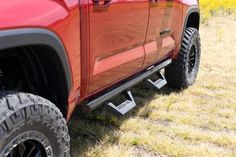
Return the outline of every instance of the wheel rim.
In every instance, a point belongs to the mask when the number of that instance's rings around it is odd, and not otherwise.
[[[45,148],[44,148],[42,144],[37,141],[33,140],[27,140],[25,141],[20,143],[15,147],[14,148],[9,154],[7,157],[47,157]]]
[[[6,145],[4,147],[0,152],[0,157],[53,157],[53,151],[51,143],[50,143],[48,138],[41,132],[34,130],[30,130],[32,131],[27,131],[22,133],[13,139]]]
[[[196,49],[194,45],[193,45],[190,50],[188,64],[188,73],[191,74],[192,73],[195,66],[196,58]]]

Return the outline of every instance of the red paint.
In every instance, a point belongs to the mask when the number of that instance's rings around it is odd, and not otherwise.
[[[105,87],[110,84],[130,75],[141,69],[144,56],[144,51],[143,46],[145,39],[147,25],[148,19],[148,14],[149,4],[148,0],[112,0],[109,7],[98,10],[93,4],[94,3],[90,0],[89,13],[90,11],[90,68],[89,93],[93,93],[98,90]]]
[[[152,65],[172,54],[177,54],[180,47],[184,16],[189,6],[197,4],[197,0],[175,0],[167,2],[167,0],[159,0],[159,3],[154,4],[147,0],[112,0],[109,6],[99,8],[95,6],[92,0],[43,0],[16,0],[12,1],[5,1],[0,4],[0,30],[20,28],[42,28],[51,30],[58,35],[65,47],[70,63],[73,83],[70,95],[68,99],[69,108],[68,111],[68,119],[74,109],[76,103],[80,102],[92,95],[137,72],[144,68]],[[159,33],[165,29],[171,30],[163,36]],[[104,2],[99,3],[101,6]]]
[[[62,41],[65,47],[70,63],[71,70],[73,82],[73,87],[69,96],[68,101],[69,107],[68,111],[71,112],[73,111],[74,105],[77,101],[77,98],[79,94],[79,90],[81,85],[81,66],[80,59],[81,55],[80,50],[80,10],[78,0],[43,0],[45,1],[37,0],[16,0],[12,1],[5,1],[1,3],[0,8],[0,30],[12,29],[19,28],[43,28],[48,29],[52,31],[57,34]]]
[[[161,60],[171,52],[175,51],[175,47],[174,46],[172,50],[164,48],[167,46],[167,47],[171,47],[171,45],[165,45],[169,43],[165,43],[166,39],[167,38],[172,39],[175,43],[176,45],[180,44],[181,34],[182,32],[180,31],[182,27],[182,4],[181,2],[177,0],[173,0],[172,2],[168,2],[168,0],[159,0],[159,2],[157,3],[150,3],[150,7],[149,22],[146,39],[145,49],[146,51],[146,56],[147,54],[145,61],[144,66],[152,65],[154,63]],[[164,35],[160,35],[160,32],[164,31],[166,29],[170,30],[170,32]],[[174,43],[168,42],[172,45]]]

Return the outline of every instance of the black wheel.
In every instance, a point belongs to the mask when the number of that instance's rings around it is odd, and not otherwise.
[[[169,86],[175,88],[179,89],[186,88],[194,83],[197,77],[200,61],[201,48],[199,32],[196,28],[188,27],[184,33],[184,37],[182,42],[181,49],[177,57],[165,70],[165,75]]]
[[[58,108],[53,104],[47,100],[38,96],[35,96],[31,94],[0,91],[0,157],[69,157],[70,146],[69,141],[68,129],[66,125],[66,122]]]

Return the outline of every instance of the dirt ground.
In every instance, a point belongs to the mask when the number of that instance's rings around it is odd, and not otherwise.
[[[218,157],[227,156],[231,157],[236,156],[236,34],[236,18],[231,16],[224,17],[214,17],[209,21],[209,25],[202,25],[200,29],[202,47],[201,64],[199,74],[196,83],[185,91],[177,91],[165,86],[161,91],[149,90],[143,83],[133,89],[133,91],[138,107],[125,117],[119,118],[108,112],[102,109],[87,115],[78,110],[74,115],[69,125],[73,157],[85,156],[100,157],[130,157],[175,156],[214,156]]]

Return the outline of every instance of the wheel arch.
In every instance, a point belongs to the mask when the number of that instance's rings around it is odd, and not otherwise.
[[[36,28],[21,28],[23,29],[18,29],[6,30],[0,31],[0,51],[13,48],[29,46],[45,46],[45,49],[42,50],[48,52],[44,53],[40,53],[40,51],[34,52],[39,55],[39,59],[44,63],[44,65],[48,66],[52,65],[51,71],[46,71],[50,68],[44,68],[46,75],[50,74],[50,80],[49,84],[53,84],[54,91],[56,91],[58,96],[62,102],[59,107],[64,116],[67,114],[68,98],[72,85],[71,71],[69,61],[67,57],[66,51],[60,39],[56,34],[51,31],[46,29]],[[53,73],[52,69],[56,71]],[[52,82],[53,79],[56,82]],[[57,105],[60,103],[56,104]]]
[[[185,31],[187,27],[193,27],[199,30],[200,24],[200,13],[199,6],[193,6],[189,7],[186,13],[185,20],[184,18],[183,28],[181,41],[183,40],[184,32]]]

